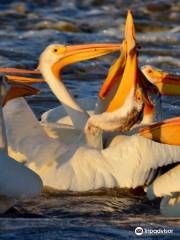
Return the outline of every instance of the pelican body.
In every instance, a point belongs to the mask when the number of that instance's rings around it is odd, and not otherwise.
[[[25,166],[20,163],[16,161],[8,155],[8,149],[6,135],[6,123],[4,122],[4,118],[2,108],[2,106],[6,104],[8,100],[13,99],[18,96],[28,95],[33,93],[34,89],[31,87],[17,85],[9,86],[1,79],[3,78],[1,75],[0,80],[0,138],[0,213],[3,213],[16,203],[16,201],[26,198],[31,198],[36,196],[41,193],[42,189],[42,182],[39,176]]]

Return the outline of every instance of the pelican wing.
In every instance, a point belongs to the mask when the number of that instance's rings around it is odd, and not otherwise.
[[[49,160],[56,150],[58,148],[62,145],[54,139],[49,138],[48,136],[36,118],[34,114],[29,106],[26,101],[22,98],[18,98],[11,101],[7,103],[3,110],[4,114],[4,118],[6,123],[6,131],[8,142],[8,146],[9,154],[17,160],[20,161],[32,161],[36,160],[36,164],[40,164],[45,163]],[[64,147],[62,146],[61,150]]]
[[[180,161],[180,147],[175,145],[161,144],[137,135],[132,135],[134,136],[124,138],[125,140],[102,151],[104,156],[113,169],[112,170],[112,175],[117,176],[116,179],[119,183],[120,187],[135,187],[144,185],[148,180],[150,171],[166,165]],[[112,157],[108,159],[109,155]]]

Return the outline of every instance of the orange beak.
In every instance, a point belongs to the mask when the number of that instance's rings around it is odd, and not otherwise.
[[[37,83],[44,82],[44,80],[40,78],[36,78],[21,76],[22,75],[40,75],[40,71],[38,70],[28,70],[24,69],[10,68],[0,68],[0,73],[7,74],[11,74],[9,75],[5,75],[6,81],[11,82],[18,82],[22,83],[27,84]],[[17,75],[12,75],[14,74],[19,74]]]
[[[139,131],[139,135],[144,136],[142,137],[148,138],[155,141],[166,144],[179,145],[180,145],[180,117],[176,117],[178,118],[173,118],[154,124],[153,124],[147,127],[143,128]]]
[[[153,66],[143,66],[141,69],[144,74],[149,81],[156,86],[161,94],[161,95],[174,96],[180,96],[180,77],[179,75],[171,74],[162,71],[152,67]]]
[[[39,93],[39,89],[35,88],[31,86],[20,83],[19,84],[15,83],[12,83],[10,84],[11,86],[6,95],[3,101],[3,106],[10,100],[15,98],[27,96],[34,95],[38,93]]]
[[[61,56],[60,60],[55,63],[52,70],[55,76],[59,77],[60,72],[64,66],[65,66],[79,62],[92,59],[105,55],[109,54],[113,52],[118,51],[121,49],[121,44],[103,43],[105,44],[100,43],[102,44],[89,44],[79,45],[69,46],[65,46],[63,54],[63,56]],[[59,54],[62,55],[62,51],[63,50],[59,51]]]
[[[125,46],[125,42],[123,42],[121,51],[120,56],[111,66],[109,70],[108,74],[99,92],[99,96],[101,99],[105,99],[110,91],[111,91],[116,82],[119,81],[122,77],[123,72],[125,67],[126,61],[126,55]]]
[[[95,58],[105,55],[106,55],[113,52],[118,51],[121,49],[121,44],[115,43],[97,43],[93,44],[89,44],[77,45],[72,45],[66,46],[65,51],[65,53],[62,59],[61,60],[61,68],[67,65],[75,63],[81,61],[89,60]]]
[[[137,85],[138,81],[137,55],[136,48],[135,33],[135,29],[134,25],[133,18],[131,11],[129,9],[126,21],[125,30],[125,39],[122,45],[121,55],[120,56],[118,60],[113,64],[103,85],[99,93],[100,98],[105,98],[106,96],[112,88],[115,82],[120,79],[120,83],[118,87],[115,95],[108,106],[106,111],[110,112],[114,111],[122,106],[133,88]]]

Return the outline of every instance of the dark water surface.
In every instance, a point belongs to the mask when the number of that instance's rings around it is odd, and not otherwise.
[[[62,0],[50,1],[46,0],[20,1],[0,0],[0,67],[11,67],[36,68],[39,54],[48,44],[56,42],[63,44],[72,44],[98,42],[121,42],[124,21],[128,8],[131,7],[134,13],[137,32],[137,39],[141,46],[140,65],[149,64],[179,74],[180,38],[180,13],[180,1],[163,1],[95,0]],[[85,193],[58,192],[44,193],[41,197],[19,203],[6,214],[0,217],[0,240],[5,239],[31,240],[38,239],[128,239],[142,238],[135,236],[134,230],[138,225],[147,228],[174,228],[174,235],[159,236],[159,239],[180,239],[180,220],[161,216],[159,212],[159,200],[149,202],[145,196],[127,190],[113,189],[111,190],[102,190]],[[63,76],[65,83],[71,90],[74,96],[78,98],[96,95],[114,56],[107,56],[98,60],[79,64],[66,68]],[[45,111],[59,104],[48,88],[46,84],[40,84],[41,94],[27,99],[38,117]],[[175,116],[180,114],[180,99],[176,97],[161,99],[165,117]],[[149,235],[145,239],[158,239]]]

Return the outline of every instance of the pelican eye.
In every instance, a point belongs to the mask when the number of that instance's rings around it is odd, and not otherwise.
[[[56,54],[60,54],[64,53],[65,49],[62,45],[62,47],[57,47],[59,46],[52,48],[51,51]]]
[[[148,73],[152,73],[152,70],[148,70]]]
[[[140,89],[138,88],[136,91],[135,96],[136,102],[140,103],[141,101],[142,103],[142,97],[143,99],[142,94],[142,93]]]

